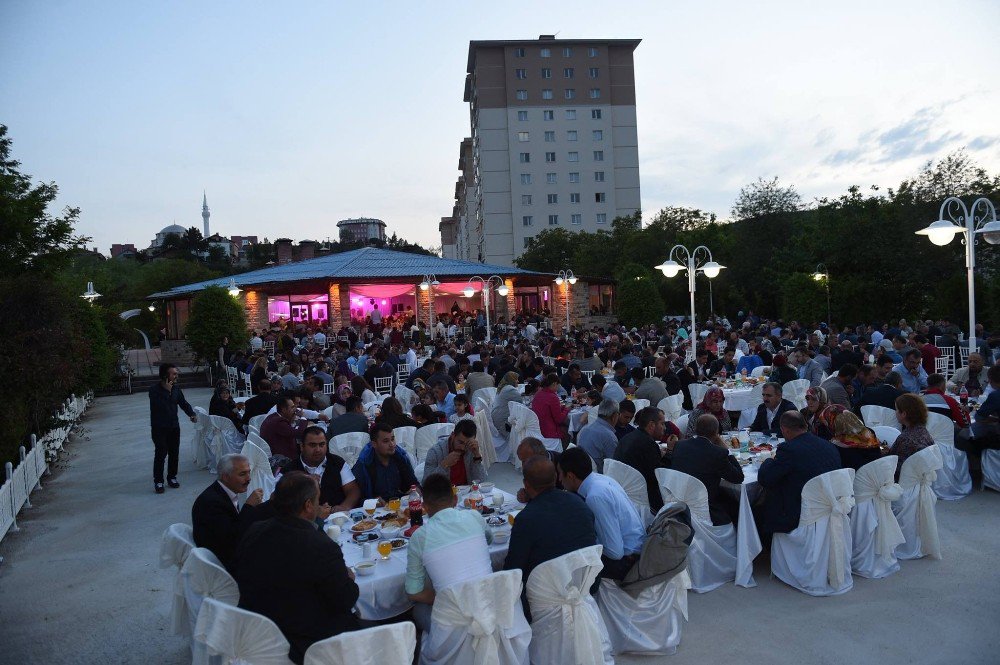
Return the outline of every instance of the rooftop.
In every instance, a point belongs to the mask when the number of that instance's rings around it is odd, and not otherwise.
[[[564,46],[569,45],[592,46],[629,46],[634,50],[641,43],[641,39],[557,39],[552,35],[540,35],[539,39],[515,40],[471,40],[469,46],[467,69],[467,73],[474,73],[475,55],[477,49],[486,47],[529,46],[549,45]]]

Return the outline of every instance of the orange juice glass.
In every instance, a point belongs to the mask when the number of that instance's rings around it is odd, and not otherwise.
[[[510,525],[513,526],[515,521],[515,514],[511,512],[512,513],[508,513],[507,518]]]
[[[400,499],[396,498],[388,501],[387,507],[389,511],[396,513],[400,510]]]
[[[386,540],[381,540],[377,546],[377,550],[383,561],[384,560],[388,560],[390,553],[391,555],[392,547],[390,541]]]

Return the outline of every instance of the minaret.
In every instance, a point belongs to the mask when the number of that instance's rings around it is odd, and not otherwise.
[[[207,196],[203,190],[203,201],[202,216],[204,223],[204,237],[207,238],[210,236],[210,227],[209,225],[210,213],[209,209],[207,205]]]

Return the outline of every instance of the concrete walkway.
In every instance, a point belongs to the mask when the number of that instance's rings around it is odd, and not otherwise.
[[[20,515],[21,532],[7,535],[0,549],[0,663],[134,663],[177,664],[191,662],[186,641],[168,633],[167,623],[174,572],[158,568],[159,539],[167,524],[190,520],[190,507],[196,495],[213,480],[207,472],[194,469],[189,446],[191,425],[182,420],[181,488],[158,496],[152,492],[151,471],[152,446],[148,431],[148,402],[145,394],[99,398],[88,413],[83,438],[78,437],[32,498],[34,506]],[[1000,494],[976,492],[962,501],[937,503],[944,560],[903,562],[902,572],[880,581],[855,578],[854,590],[837,598],[810,598],[770,578],[767,561],[758,561],[755,573],[759,588],[743,589],[728,585],[705,595],[689,595],[689,617],[679,651],[674,657],[617,659],[622,663],[844,663],[950,663],[997,663],[1000,644],[996,623],[1000,610]],[[499,464],[492,475],[503,489],[515,490],[519,480],[511,467]],[[189,402],[208,407],[209,389],[186,390]]]

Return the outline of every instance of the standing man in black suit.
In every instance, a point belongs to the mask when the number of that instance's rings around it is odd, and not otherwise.
[[[163,464],[167,461],[167,482],[171,488],[179,488],[177,477],[178,470],[180,428],[177,413],[178,406],[186,413],[192,422],[197,422],[197,416],[177,385],[178,371],[175,365],[166,363],[159,367],[159,382],[149,389],[151,436],[155,447],[153,468],[154,482],[154,491],[158,494],[164,493]]]
[[[296,663],[302,663],[305,651],[314,643],[340,633],[359,628],[357,620],[351,611],[360,594],[352,573],[346,566],[340,546],[317,528],[314,522],[318,514],[321,491],[314,477],[301,472],[287,472],[279,481],[270,500],[277,517],[254,523],[247,532],[236,552],[233,574],[240,591],[240,607],[272,619],[290,643],[289,658]]]
[[[319,518],[324,519],[334,512],[347,511],[359,505],[361,494],[360,489],[351,469],[342,457],[329,452],[325,433],[320,427],[310,426],[304,430],[298,458],[292,461],[285,467],[284,471],[302,471],[316,478],[320,486],[320,495]]]
[[[702,414],[695,422],[696,437],[680,441],[675,444],[671,460],[671,468],[695,477],[703,483],[707,490],[710,516],[714,526],[737,522],[739,504],[735,494],[728,493],[720,490],[720,481],[724,479],[730,483],[741,484],[744,479],[743,471],[735,457],[730,455],[727,449],[721,445],[721,440],[717,443],[719,432],[719,420],[711,414]]]
[[[780,427],[785,441],[778,448],[774,457],[763,462],[758,473],[758,482],[766,491],[762,502],[755,509],[755,520],[762,537],[769,539],[771,534],[792,532],[799,525],[802,489],[809,480],[824,473],[841,468],[840,456],[833,444],[807,431],[807,426],[801,412],[789,410],[780,417]]]
[[[192,509],[193,536],[196,546],[211,550],[227,570],[232,570],[233,556],[242,535],[254,520],[254,512],[263,499],[263,491],[258,488],[248,496],[242,508],[238,505],[238,495],[247,491],[250,481],[250,461],[242,455],[229,454],[223,456],[217,464],[219,479],[203,491],[194,502]]]
[[[796,410],[795,405],[790,401],[783,398],[783,390],[781,384],[773,382],[767,382],[762,389],[762,394],[763,403],[758,406],[756,416],[749,430],[755,432],[761,432],[768,435],[780,433],[780,416],[787,411]]]

